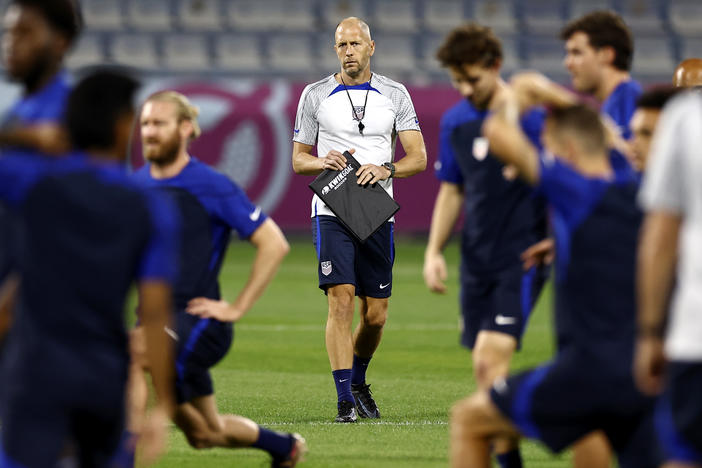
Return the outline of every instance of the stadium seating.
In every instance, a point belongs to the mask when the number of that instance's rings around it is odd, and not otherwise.
[[[595,9],[608,8],[621,13],[634,32],[637,52],[634,71],[651,80],[667,80],[671,64],[691,55],[702,55],[702,0],[355,0],[82,0],[88,32],[76,47],[69,66],[79,67],[101,59],[142,68],[146,71],[181,72],[194,71],[201,65],[213,72],[236,76],[281,77],[296,80],[323,75],[336,69],[338,61],[331,48],[333,29],[341,18],[354,15],[368,19],[378,46],[374,67],[406,79],[422,81],[447,79],[433,56],[446,32],[463,21],[473,20],[492,26],[503,39],[505,48],[505,68],[509,71],[527,67],[565,75],[561,65],[563,53],[558,33],[566,21]],[[290,56],[291,49],[299,57]]]

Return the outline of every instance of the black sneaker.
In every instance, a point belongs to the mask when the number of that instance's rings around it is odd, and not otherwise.
[[[299,462],[303,461],[304,456],[308,450],[306,442],[304,438],[300,434],[294,433],[295,434],[290,434],[293,439],[293,444],[291,449],[287,456],[283,458],[273,460],[272,464],[272,468],[294,468]]]
[[[344,423],[352,423],[357,421],[356,411],[354,403],[349,401],[343,401],[338,404],[338,414],[335,419],[335,422]]]
[[[370,385],[364,383],[362,384],[352,384],[351,387],[352,393],[354,397],[358,414],[361,418],[371,418],[373,419],[380,418],[380,412],[371,394]]]

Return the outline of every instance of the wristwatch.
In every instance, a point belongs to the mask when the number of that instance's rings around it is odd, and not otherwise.
[[[390,171],[390,174],[388,178],[393,178],[395,173],[395,165],[390,162],[385,162],[387,163],[383,163],[382,166]]]

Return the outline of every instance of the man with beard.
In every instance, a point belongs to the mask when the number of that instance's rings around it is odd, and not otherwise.
[[[404,85],[371,71],[370,60],[376,49],[368,25],[358,18],[350,17],[341,21],[336,29],[334,47],[341,66],[338,72],[306,87],[300,97],[294,131],[292,161],[294,172],[304,175],[317,175],[326,169],[341,170],[347,165],[342,153],[347,150],[362,164],[356,173],[358,185],[378,184],[393,196],[393,178],[406,178],[424,170],[426,166],[426,149],[411,99]],[[366,370],[381,340],[392,288],[392,268],[394,260],[393,219],[389,220],[364,242],[360,242],[336,217],[332,211],[315,195],[312,200],[313,237],[319,262],[318,267],[319,287],[327,294],[328,312],[325,339],[327,351],[337,392],[337,414],[335,421],[341,423],[355,423],[358,415],[365,418],[380,418],[380,412],[366,382]],[[354,334],[350,333],[355,309],[355,295],[360,298],[360,322]],[[393,164],[395,143],[398,136],[407,155]],[[316,155],[310,154],[316,144]]]
[[[198,112],[183,95],[172,91],[164,91],[149,97],[143,105],[140,122],[143,151],[147,164],[134,175],[135,179],[144,186],[169,194],[175,201],[184,220],[179,258],[180,273],[175,282],[174,293],[176,328],[166,331],[176,342],[176,390],[177,404],[174,421],[194,448],[227,447],[256,447],[269,452],[273,458],[273,466],[294,467],[306,450],[305,440],[296,434],[281,434],[263,428],[242,416],[218,414],[210,370],[229,350],[233,335],[233,323],[242,318],[260,296],[272,279],[289,248],[287,241],[275,222],[250,202],[243,191],[233,182],[188,154],[188,143],[201,135],[197,119]],[[248,281],[232,303],[221,299],[218,277],[232,229],[242,238],[249,240],[257,250]],[[140,332],[139,327],[133,334],[133,349],[136,359],[130,386],[131,427],[138,426],[138,420],[146,401],[146,385],[140,364],[148,366],[139,356]]]
[[[481,134],[482,124],[508,86],[499,76],[502,57],[501,43],[489,28],[475,24],[469,24],[453,29],[437,53],[437,57],[450,74],[452,82],[463,99],[444,114],[441,124],[439,160],[436,165],[436,174],[441,182],[434,209],[424,265],[424,281],[432,292],[445,293],[447,270],[442,250],[452,232],[463,205],[466,213],[461,245],[461,286],[460,301],[463,325],[461,344],[472,350],[473,370],[479,388],[487,389],[497,377],[506,375],[512,355],[518,347],[532,307],[546,278],[545,272],[535,267],[523,272],[519,255],[527,247],[545,236],[545,213],[543,204],[534,198],[531,189],[521,181],[506,176],[510,169],[492,156],[487,141]],[[521,467],[521,458],[515,441],[501,440],[494,446],[498,461],[502,467]],[[537,146],[543,120],[543,112],[535,111],[525,114],[522,122],[525,131]]]

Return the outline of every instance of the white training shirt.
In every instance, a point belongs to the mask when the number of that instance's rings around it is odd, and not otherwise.
[[[387,162],[392,162],[397,133],[408,130],[420,130],[419,124],[413,104],[406,88],[401,84],[381,75],[373,73],[370,80],[370,91],[367,83],[347,87],[348,96],[343,85],[338,83],[333,75],[305,87],[299,101],[294,131],[293,141],[309,145],[317,145],[317,156],[326,156],[331,149],[342,152],[355,147],[354,157],[361,165],[371,163],[379,166]],[[316,215],[334,215],[331,211],[315,194],[312,200],[312,218]],[[349,100],[349,95],[364,126],[363,135],[359,133],[358,124]],[[392,179],[378,182],[393,197]],[[368,93],[366,108],[362,108]]]
[[[676,287],[671,305],[671,315],[665,343],[665,351],[669,359],[680,361],[702,361],[702,158],[699,153],[702,146],[702,96],[698,93],[687,93],[674,99],[664,110],[659,120],[651,150],[650,160],[639,197],[642,207],[647,211],[658,211],[681,215],[683,219],[679,242]]]

